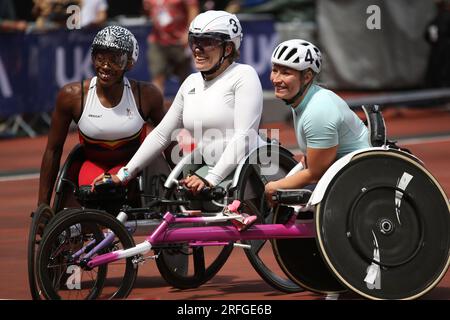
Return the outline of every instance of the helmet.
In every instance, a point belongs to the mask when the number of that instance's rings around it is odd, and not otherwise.
[[[242,28],[238,19],[236,16],[225,11],[217,11],[211,10],[200,14],[191,22],[189,29],[189,34],[195,36],[204,36],[215,37],[224,41],[230,41],[234,43],[237,51],[240,46],[243,35],[242,34]]]
[[[322,56],[320,50],[310,42],[300,39],[291,39],[293,40],[284,41],[276,47],[272,55],[271,61],[273,64],[277,64],[301,71],[310,68],[316,73],[320,73],[322,62]]]
[[[109,26],[99,31],[95,37],[91,47],[92,52],[99,49],[115,50],[127,53],[128,57],[132,59],[134,65],[138,59],[139,53],[139,48],[138,43],[136,39],[132,33],[127,29],[123,27],[119,26]]]

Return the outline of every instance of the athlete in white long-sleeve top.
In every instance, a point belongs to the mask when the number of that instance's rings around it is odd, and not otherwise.
[[[194,137],[199,137],[198,146],[201,150],[204,161],[209,165],[209,171],[204,179],[194,175],[184,179],[185,185],[195,192],[201,190],[205,185],[214,186],[221,182],[226,176],[232,172],[248,150],[253,148],[259,139],[257,133],[262,111],[262,89],[257,73],[251,66],[234,62],[239,55],[239,49],[242,37],[242,29],[236,16],[223,11],[208,11],[197,16],[189,27],[189,42],[195,66],[200,72],[193,74],[186,79],[177,94],[171,107],[162,121],[147,137],[137,152],[124,168],[112,177],[114,183],[126,183],[140,171],[171,142],[177,129],[182,128],[189,130]],[[98,176],[93,183],[104,177]],[[197,130],[201,130],[200,137]]]

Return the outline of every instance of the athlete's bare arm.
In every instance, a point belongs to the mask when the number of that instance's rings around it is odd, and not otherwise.
[[[38,199],[38,205],[43,203],[50,204],[54,186],[58,172],[63,148],[67,135],[70,124],[73,119],[79,119],[81,110],[81,87],[80,83],[72,83],[64,86],[59,92],[57,96],[55,109],[52,115],[51,125],[46,148],[42,160],[40,172],[39,192]]]
[[[164,117],[165,113],[163,102],[163,97],[161,91],[154,85],[148,82],[141,82],[141,103],[142,103],[141,107],[144,114],[148,119],[154,126],[158,125]]]
[[[268,201],[272,204],[272,195],[279,189],[295,189],[302,188],[313,183],[317,183],[326,171],[336,160],[338,146],[324,149],[312,148],[307,148],[307,157],[308,167],[288,177],[267,183],[265,187],[265,193]]]
[[[161,92],[154,84],[147,82],[141,82],[141,107],[144,114],[148,119],[149,123],[153,125],[153,126],[157,126],[165,116],[164,101],[163,96]],[[171,152],[173,148],[177,143],[173,142],[168,146],[164,152],[166,159],[169,163],[171,167],[175,166],[171,159]]]

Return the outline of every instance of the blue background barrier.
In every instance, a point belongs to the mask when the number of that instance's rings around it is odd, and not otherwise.
[[[97,30],[68,30],[64,29],[43,33],[15,34],[0,34],[0,117],[7,117],[18,114],[40,113],[53,110],[58,90],[65,84],[93,76],[94,72],[91,61],[90,46]],[[240,62],[252,65],[259,74],[264,89],[272,88],[269,81],[270,69],[270,55],[277,42],[277,36],[274,29],[274,22],[270,19],[263,20],[241,21],[244,32],[244,40],[242,45]],[[147,43],[146,39],[150,31],[150,25],[128,27],[135,35],[140,45],[140,54],[137,65],[126,75],[130,78],[146,81],[150,80],[147,64]],[[169,79],[166,90],[166,96],[175,96],[179,84],[173,79]]]

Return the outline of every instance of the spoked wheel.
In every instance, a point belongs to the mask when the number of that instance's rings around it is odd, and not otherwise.
[[[179,289],[185,289],[196,288],[210,280],[221,268],[227,260],[233,248],[232,243],[223,247],[197,247],[189,248],[185,247],[180,249],[164,249],[159,251],[157,262],[158,269],[164,279],[173,286]],[[181,254],[187,262],[183,269],[177,269],[177,263]]]
[[[320,203],[316,209],[316,226],[318,243],[326,262],[336,276],[350,289],[368,298],[375,299],[413,299],[421,296],[436,286],[447,270],[449,265],[450,230],[449,223],[449,205],[445,193],[431,174],[415,159],[404,152],[392,151],[372,151],[355,156],[331,181]]]
[[[51,223],[43,236],[37,257],[38,277],[39,285],[46,299],[103,299],[126,298],[130,292],[136,279],[137,269],[133,266],[132,258],[118,261],[91,269],[85,265],[89,254],[92,258],[100,254],[110,253],[122,249],[134,247],[133,239],[123,225],[113,217],[102,211],[90,210],[76,210],[67,213],[60,219]],[[103,249],[95,249],[96,245],[106,238],[111,239]]]
[[[33,218],[30,227],[28,242],[28,273],[30,290],[33,300],[40,300],[45,299],[40,288],[39,289],[37,258],[37,253],[42,240],[45,229],[53,223],[57,221],[66,214],[79,210],[74,208],[61,210],[56,216],[52,210],[47,204],[41,204],[32,216]]]
[[[53,211],[47,204],[41,204],[37,209],[32,215],[32,219],[29,231],[28,242],[28,261],[27,259],[28,267],[28,275],[30,291],[33,300],[39,300],[43,299],[40,290],[38,286],[36,270],[36,254],[42,238],[44,230],[54,215]]]
[[[273,219],[273,211],[268,205],[264,197],[264,191],[265,183],[285,177],[288,173],[298,162],[285,150],[276,151],[279,148],[269,149],[265,147],[259,150],[260,154],[253,154],[244,168],[239,179],[238,199],[244,204],[244,213],[258,216],[258,223],[272,223]],[[302,292],[303,290],[300,286],[289,279],[282,270],[280,270],[277,262],[273,254],[273,242],[266,240],[241,241],[251,246],[251,249],[244,250],[251,264],[264,281],[276,289],[288,293]]]
[[[186,289],[195,288],[205,283],[215,276],[226,262],[233,249],[233,242],[222,247],[214,246],[188,248],[187,246],[175,249],[163,249],[155,250],[159,255],[156,261],[158,269],[163,278],[172,286],[179,289]],[[175,199],[174,189],[167,189],[164,199]],[[170,212],[176,212],[179,208],[170,208]]]

